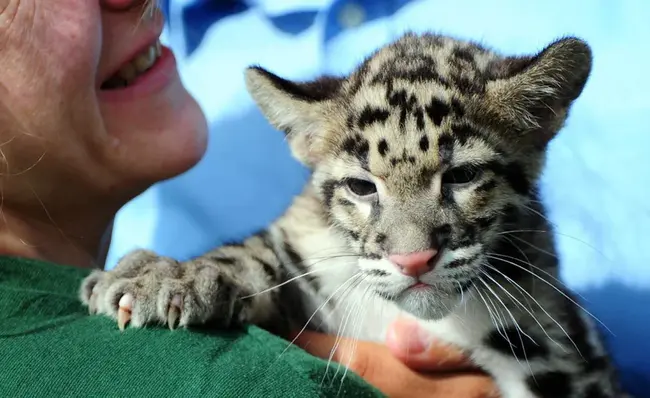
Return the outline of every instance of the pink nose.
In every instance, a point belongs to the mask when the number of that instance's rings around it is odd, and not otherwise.
[[[404,254],[389,255],[388,259],[399,267],[402,273],[412,276],[419,276],[429,271],[433,268],[434,264],[429,264],[429,261],[435,257],[438,251],[434,249],[430,249],[428,250]]]

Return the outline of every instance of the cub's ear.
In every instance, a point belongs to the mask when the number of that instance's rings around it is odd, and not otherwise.
[[[331,101],[340,92],[344,79],[340,78],[323,77],[310,82],[299,83],[284,79],[260,67],[255,66],[247,69],[245,75],[247,89],[255,102],[269,122],[277,129],[284,131],[294,156],[305,165],[312,166],[320,160],[324,152],[325,136],[328,132],[327,113]]]
[[[486,90],[487,100],[485,104],[492,115],[496,115],[500,122],[524,131],[541,129],[552,136],[546,137],[549,141],[563,123],[573,102],[581,93],[592,70],[592,53],[587,43],[577,38],[569,37],[554,41],[536,55],[528,57],[510,57],[496,62],[492,67],[492,78],[487,84]]]

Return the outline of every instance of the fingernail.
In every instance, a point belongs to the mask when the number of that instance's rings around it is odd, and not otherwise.
[[[429,346],[431,342],[431,339],[427,333],[419,326],[415,323],[411,322],[399,322],[389,329],[387,336],[387,343],[404,354],[409,355],[423,353]]]

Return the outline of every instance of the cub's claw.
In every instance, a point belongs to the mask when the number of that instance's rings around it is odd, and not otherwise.
[[[232,271],[218,263],[199,258],[189,262],[181,263],[171,258],[159,256],[152,252],[144,250],[137,250],[123,257],[114,269],[107,271],[95,271],[83,280],[80,292],[81,301],[88,306],[89,313],[106,315],[117,321],[117,326],[121,332],[128,328],[140,328],[146,325],[165,325],[171,329],[209,322],[229,325],[233,316],[231,312],[240,289],[240,284],[231,279],[227,273]]]
[[[97,298],[97,295],[93,288],[93,291],[88,301],[88,308],[89,314],[93,315],[96,314],[97,310],[96,302]]]
[[[125,294],[127,295],[122,296],[118,304],[118,310],[117,319],[118,327],[120,331],[124,331],[125,327],[129,322],[131,318],[132,311],[133,297],[129,294]]]
[[[177,327],[177,323],[180,318],[181,312],[181,308],[182,304],[180,296],[176,295],[173,298],[169,306],[168,314],[167,315],[168,325],[171,330],[173,330]]]

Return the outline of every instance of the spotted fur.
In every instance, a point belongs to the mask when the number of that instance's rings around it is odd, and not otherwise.
[[[308,325],[325,331],[368,340],[383,340],[388,324],[401,312],[417,319],[440,340],[460,347],[495,380],[503,398],[587,398],[624,396],[594,323],[557,279],[557,260],[550,226],[537,193],[537,181],[544,164],[546,146],[562,127],[573,101],[580,95],[591,71],[591,51],[587,44],[576,38],[561,38],[532,56],[507,57],[478,44],[432,34],[408,34],[372,54],[349,77],[325,77],[306,83],[288,81],[258,66],[246,70],[247,88],[272,125],[285,132],[294,156],[314,171],[309,183],[284,215],[266,230],[237,245],[227,245],[194,260],[182,263],[140,250],[125,257],[113,271],[93,273],[84,283],[81,296],[91,310],[118,317],[118,301],[126,295],[132,297],[131,326],[178,320],[181,326],[214,322],[223,327],[234,322],[251,322],[271,328]],[[417,278],[403,274],[387,258],[389,254],[415,252],[433,248],[439,251],[428,272]],[[428,287],[412,288],[418,280]]]

